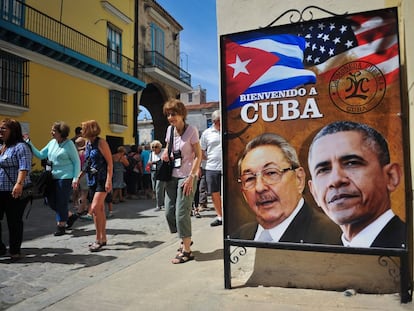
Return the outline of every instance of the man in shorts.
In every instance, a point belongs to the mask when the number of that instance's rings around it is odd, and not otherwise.
[[[210,225],[214,227],[222,225],[222,214],[221,191],[222,161],[222,152],[220,126],[220,111],[217,110],[212,113],[212,119],[213,125],[204,131],[201,137],[200,142],[203,153],[203,157],[206,161],[205,171],[206,175],[207,189],[212,198],[212,200],[217,216],[215,220]]]

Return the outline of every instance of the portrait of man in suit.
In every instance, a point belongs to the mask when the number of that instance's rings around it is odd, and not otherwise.
[[[390,155],[387,142],[379,132],[367,125],[348,121],[338,121],[327,125],[316,134],[309,148],[308,161],[311,179],[308,183],[311,192],[315,200],[329,218],[333,220],[342,230],[342,242],[344,246],[361,247],[404,248],[406,239],[406,227],[403,221],[392,211],[390,195],[399,185],[402,173],[399,164],[391,162]]]
[[[256,222],[249,223],[242,225],[232,237],[241,239],[268,242],[282,242],[328,244],[340,244],[340,230],[324,213],[308,205],[302,195],[305,187],[306,179],[305,169],[300,165],[296,150],[282,137],[273,133],[266,133],[256,137],[247,144],[238,162],[239,182],[244,199],[256,217]]]

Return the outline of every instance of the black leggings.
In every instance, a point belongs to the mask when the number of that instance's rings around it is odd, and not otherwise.
[[[0,246],[2,242],[1,232],[2,234],[1,221],[3,218],[4,214],[6,215],[9,233],[9,252],[11,255],[20,254],[23,237],[23,216],[25,208],[30,199],[28,198],[25,200],[14,199],[9,191],[0,191],[0,202],[2,202],[0,206]]]

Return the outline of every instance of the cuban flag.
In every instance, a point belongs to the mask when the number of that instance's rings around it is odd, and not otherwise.
[[[273,91],[280,91],[295,88],[307,84],[316,82],[316,76],[314,72],[304,68],[304,51],[306,47],[306,42],[304,38],[295,35],[287,34],[271,34],[267,35],[255,36],[251,38],[239,38],[225,41],[225,57],[226,69],[225,67],[227,85],[226,92],[228,111],[242,106],[244,101],[240,101],[240,95]]]

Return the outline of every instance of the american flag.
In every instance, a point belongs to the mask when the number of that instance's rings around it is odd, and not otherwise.
[[[354,60],[365,61],[376,65],[383,73],[386,79],[387,85],[397,80],[399,75],[399,63],[398,32],[396,16],[390,11],[382,11],[380,15],[378,12],[371,12],[358,14],[348,17],[334,19],[326,21],[316,21],[300,25],[296,30],[298,36],[304,37],[306,41],[305,56],[304,57],[305,67],[310,68],[318,74],[323,74],[329,76],[342,64]]]
[[[240,100],[240,95],[290,89],[304,85],[316,83],[316,79],[324,84],[340,66],[352,61],[365,61],[378,67],[383,74],[388,85],[397,80],[399,76],[399,54],[397,21],[395,11],[391,10],[383,10],[307,22],[281,27],[277,33],[271,33],[264,31],[237,34],[225,40],[225,67],[227,87],[226,86],[227,105],[229,110],[242,106],[244,102]]]

